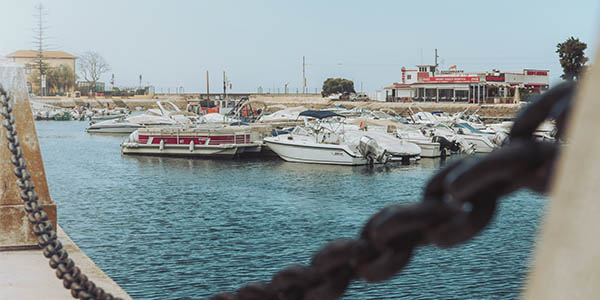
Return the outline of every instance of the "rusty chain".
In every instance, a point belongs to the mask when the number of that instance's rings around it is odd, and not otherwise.
[[[563,135],[566,121],[576,85],[572,81],[558,85],[540,96],[519,112],[512,127],[508,144],[484,157],[466,158],[451,163],[431,178],[425,188],[422,202],[411,205],[393,205],[385,208],[375,214],[368,220],[357,239],[343,239],[332,241],[316,252],[308,266],[294,265],[277,272],[269,282],[250,283],[235,292],[215,295],[212,300],[265,300],[336,299],[342,296],[352,280],[364,280],[368,282],[377,282],[389,279],[407,265],[415,248],[420,246],[431,245],[442,247],[451,247],[469,240],[487,226],[492,218],[499,198],[521,188],[528,188],[538,192],[546,192]],[[534,131],[546,119],[556,120],[557,134],[554,142],[536,140],[533,136]]]
[[[28,215],[28,220],[33,226],[33,232],[38,238],[38,246],[43,249],[43,255],[48,258],[50,267],[56,270],[56,276],[63,281],[64,287],[71,290],[71,295],[77,299],[91,299],[106,300],[119,299],[106,292],[101,288],[96,286],[75,264],[73,260],[69,258],[66,250],[58,239],[57,234],[43,209],[43,205],[40,201],[33,182],[30,177],[30,173],[27,169],[27,164],[23,154],[23,150],[20,146],[13,111],[13,104],[10,97],[4,89],[0,85],[0,115],[3,115],[2,125],[6,130],[6,137],[8,141],[8,148],[12,154],[11,158],[11,162],[15,167],[13,172],[17,179],[17,185],[21,191],[20,196],[24,203],[24,208]]]

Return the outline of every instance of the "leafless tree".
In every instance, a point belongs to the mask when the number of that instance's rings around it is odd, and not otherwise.
[[[88,51],[79,56],[78,60],[78,68],[81,75],[88,84],[90,88],[95,95],[96,89],[96,84],[99,80],[102,75],[110,70],[110,66],[104,59],[101,55],[96,52],[92,51]]]

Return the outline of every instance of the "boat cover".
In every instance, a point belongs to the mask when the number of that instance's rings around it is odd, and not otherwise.
[[[345,116],[329,111],[311,110],[307,110],[300,113],[299,116],[313,117],[314,118],[320,119],[339,116],[337,117],[343,117]]]

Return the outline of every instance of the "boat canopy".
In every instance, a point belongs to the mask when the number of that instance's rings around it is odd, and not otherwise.
[[[299,116],[304,116],[311,117],[319,119],[321,119],[338,116],[339,117],[345,117],[342,115],[338,114],[331,111],[310,110],[307,110],[300,113]]]

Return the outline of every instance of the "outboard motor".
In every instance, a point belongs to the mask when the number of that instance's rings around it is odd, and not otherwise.
[[[493,143],[500,147],[501,147],[507,144],[509,140],[509,136],[507,133],[500,131],[495,134],[494,138],[491,139]]]
[[[362,136],[359,141],[358,149],[361,154],[367,159],[369,165],[376,163],[387,163],[390,157],[386,150],[379,146],[376,141],[372,138],[367,136]]]
[[[462,151],[468,154],[471,154],[475,152],[474,146],[468,143],[462,138],[458,137],[453,141],[451,141],[446,138],[442,136],[435,136],[432,138],[432,142],[436,142],[440,144],[440,151],[443,157],[450,151],[454,152],[458,152]]]
[[[460,146],[455,142],[449,140],[442,136],[435,136],[432,138],[432,142],[436,142],[440,144],[440,148],[441,158],[445,158],[449,151],[456,152],[460,150]]]
[[[456,136],[454,141],[457,145],[458,144],[462,151],[470,155],[475,153],[476,151],[476,147],[475,145],[468,142],[463,138],[459,136]]]

